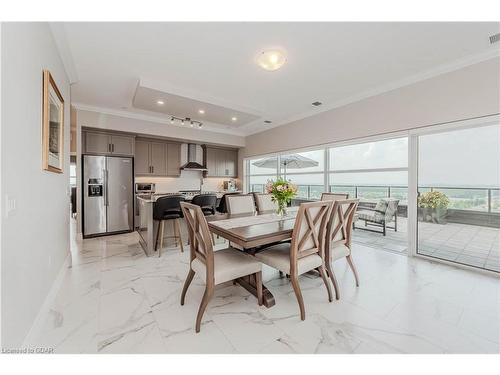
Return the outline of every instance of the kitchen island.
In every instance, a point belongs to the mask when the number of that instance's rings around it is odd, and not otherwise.
[[[161,194],[155,193],[157,194],[143,195],[138,195],[137,198],[138,211],[139,215],[135,223],[136,229],[140,237],[140,243],[147,256],[151,256],[155,254],[155,244],[157,240],[158,227],[159,223],[153,219],[153,211],[154,205],[157,199],[164,196],[172,195],[175,193],[167,193]],[[187,229],[184,224],[184,220],[181,220],[181,235],[184,231],[185,235],[182,237],[187,239]],[[184,195],[184,199],[187,201],[191,201],[194,195],[184,194],[180,195]],[[216,194],[218,198],[223,196],[225,192],[217,192]]]

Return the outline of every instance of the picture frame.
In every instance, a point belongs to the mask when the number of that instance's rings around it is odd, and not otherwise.
[[[51,74],[48,70],[43,70],[43,90],[42,94],[43,98],[42,119],[42,166],[44,170],[56,173],[63,173],[64,153],[64,100]]]

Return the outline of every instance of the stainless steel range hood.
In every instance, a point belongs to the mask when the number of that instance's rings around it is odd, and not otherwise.
[[[188,148],[187,163],[183,165],[180,169],[185,170],[206,171],[207,169],[202,165],[197,162],[198,158],[197,157],[197,145],[195,144],[187,144]]]

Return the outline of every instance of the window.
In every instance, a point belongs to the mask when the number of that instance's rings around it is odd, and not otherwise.
[[[400,204],[406,204],[408,192],[407,186],[408,176],[408,138],[404,137],[337,147],[329,148],[329,190],[335,192],[344,192],[349,193],[350,197],[356,197],[367,200],[376,200],[382,198],[393,197],[401,200]]]

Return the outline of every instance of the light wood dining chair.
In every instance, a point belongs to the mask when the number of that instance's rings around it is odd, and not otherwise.
[[[242,194],[240,195],[230,195],[226,197],[226,201],[227,209],[228,213],[232,215],[235,214],[248,214],[255,213],[255,203],[254,199],[253,194]]]
[[[338,200],[344,200],[349,198],[349,194],[347,193],[333,193],[331,192],[325,193],[326,192],[322,193],[321,198],[322,201],[333,200],[333,201]]]
[[[258,212],[273,211],[277,209],[277,205],[275,201],[274,203],[270,194],[260,193],[253,193],[254,196],[257,209]]]
[[[350,200],[338,200],[334,201],[328,222],[326,231],[325,258],[326,268],[335,290],[336,299],[340,299],[340,293],[338,284],[334,273],[331,266],[333,262],[345,257],[355,277],[356,286],[359,287],[359,279],[358,274],[352,259],[352,253],[351,249],[352,239],[352,223],[360,199],[352,199]]]
[[[205,279],[206,287],[197,315],[195,329],[197,333],[199,332],[203,315],[206,308],[214,293],[216,285],[245,276],[254,275],[257,292],[258,305],[262,305],[263,301],[262,292],[262,275],[261,271],[262,267],[261,263],[253,257],[247,254],[233,248],[228,248],[214,252],[209,228],[205,216],[200,207],[189,203],[182,202],[181,206],[188,229],[190,240],[190,268],[181,295],[181,305],[184,305],[186,293],[196,273]]]
[[[291,243],[281,243],[267,248],[261,252],[256,253],[255,257],[263,263],[278,270],[290,275],[291,282],[299,305],[301,320],[305,320],[305,312],[304,303],[298,280],[298,276],[312,270],[317,270],[320,274],[327,289],[329,302],[333,300],[331,288],[326,276],[323,250],[324,248],[325,231],[332,203],[331,201],[318,201],[320,202],[302,203],[299,208],[293,230]]]

